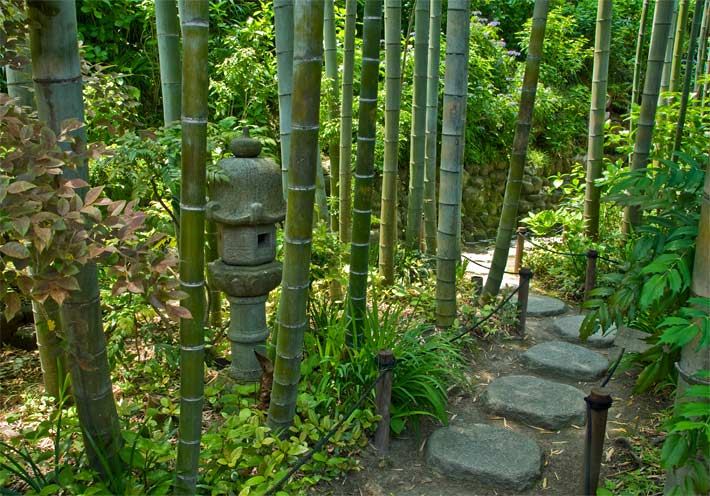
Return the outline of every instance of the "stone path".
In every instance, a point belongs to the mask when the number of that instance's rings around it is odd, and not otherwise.
[[[584,316],[572,313],[564,302],[544,295],[531,293],[528,306],[528,318],[539,328],[544,329],[544,338],[526,348],[524,343],[517,359],[524,369],[515,374],[493,377],[480,396],[480,404],[489,419],[503,418],[503,427],[482,423],[480,413],[472,422],[465,421],[436,430],[427,441],[427,463],[446,478],[471,483],[471,494],[485,494],[480,488],[507,493],[528,491],[539,482],[543,469],[543,452],[536,436],[526,433],[530,428],[562,432],[568,429],[582,429],[586,420],[586,407],[584,399],[590,389],[607,372],[610,360],[599,352],[589,348],[607,348],[613,345],[617,334],[615,329],[605,335],[595,334],[582,343],[579,337],[579,329]],[[475,266],[469,269],[475,274],[486,270]],[[569,381],[578,381],[574,386]]]

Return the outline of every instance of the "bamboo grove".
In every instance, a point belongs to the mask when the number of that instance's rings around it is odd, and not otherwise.
[[[283,270],[270,351],[274,369],[268,408],[268,426],[286,438],[297,414],[305,338],[311,330],[308,313],[314,228],[326,227],[348,255],[338,261],[341,277],[332,291],[348,318],[346,346],[356,351],[363,339],[369,311],[376,305],[373,284],[395,285],[398,255],[412,253],[435,260],[434,332],[445,332],[459,325],[462,310],[457,303],[461,267],[463,198],[468,131],[477,124],[467,120],[470,102],[470,56],[476,48],[471,36],[472,10],[470,0],[344,0],[273,0],[273,14],[279,139],[274,148],[280,167],[287,216],[282,227]],[[210,154],[208,143],[210,76],[208,70],[211,7],[209,0],[155,0],[155,20],[164,128],[180,128],[180,185],[176,224],[181,302],[179,335],[180,403],[173,492],[194,495],[199,491],[205,379],[206,329],[222,326],[222,298],[206,277],[206,264],[218,258],[220,239],[216,225],[206,219]],[[120,454],[124,448],[104,336],[97,265],[88,262],[76,276],[79,288],[62,304],[32,302],[45,391],[58,398],[68,374],[90,464],[107,479],[126,470]],[[674,130],[673,154],[682,155],[688,106],[707,97],[708,40],[710,9],[708,0],[643,0],[628,100],[628,123],[623,123],[634,146],[626,164],[632,172],[652,167],[659,110],[677,104],[680,108]],[[58,135],[65,119],[85,120],[75,2],[68,0],[27,0],[31,66],[6,69],[8,93],[29,107],[36,107],[38,118]],[[505,183],[492,260],[481,301],[492,301],[502,289],[513,233],[521,224],[520,203],[545,49],[550,1],[535,0],[521,83]],[[612,0],[597,1],[589,111],[587,125],[583,214],[585,241],[599,243],[609,84],[614,20]],[[619,226],[630,239],[646,214],[639,205],[627,205]],[[692,293],[708,297],[707,257],[696,256]],[[697,246],[709,244],[707,175]],[[706,359],[688,344],[679,356],[689,369],[699,370]],[[87,164],[63,173],[67,178],[89,179]],[[412,4],[413,44],[404,19],[405,4]],[[63,352],[51,327],[60,326],[70,353]],[[86,129],[78,128],[72,133],[83,147],[87,142]],[[321,153],[327,153],[330,180],[326,185]],[[407,164],[399,155],[406,141],[409,153]],[[406,58],[411,57],[411,79],[406,81]],[[403,101],[404,86],[411,86],[411,101]],[[327,119],[330,135],[323,141],[323,119]],[[404,127],[402,114],[412,114],[409,129]],[[381,144],[382,164],[375,158]]]

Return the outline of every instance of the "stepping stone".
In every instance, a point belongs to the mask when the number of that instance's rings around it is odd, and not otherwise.
[[[609,364],[607,358],[598,353],[578,345],[562,341],[550,341],[533,346],[521,355],[522,362],[530,369],[536,372],[584,381],[593,381],[601,377],[606,373]]]
[[[584,315],[572,315],[570,316],[558,317],[551,322],[549,330],[556,334],[565,341],[586,344],[593,347],[602,348],[612,347],[616,336],[616,328],[613,326],[604,334],[600,331],[588,337],[586,341],[582,341],[579,336],[579,331],[582,323],[585,317]]]
[[[527,315],[533,317],[540,317],[561,315],[567,311],[567,305],[561,300],[551,297],[539,294],[531,293],[528,297],[528,304]],[[517,295],[513,299],[517,304]]]
[[[573,424],[582,426],[585,422],[586,410],[584,398],[586,394],[575,387],[531,376],[513,375],[498,378],[489,384],[483,396],[483,402],[485,406],[491,413],[531,425],[556,430]]]
[[[455,427],[451,426],[438,429],[428,439],[427,456],[428,463],[451,478],[471,481],[485,486],[508,491],[523,491],[532,487],[541,475],[543,458],[542,451],[535,441],[511,430],[484,424],[474,424],[463,427]]]

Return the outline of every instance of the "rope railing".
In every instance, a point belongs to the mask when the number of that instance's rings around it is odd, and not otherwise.
[[[586,257],[590,256],[588,252],[582,253],[569,252],[554,250],[548,247],[543,245],[536,242],[531,239],[530,235],[525,232],[522,235],[531,245],[537,248],[547,252],[562,256],[575,257]],[[603,260],[609,263],[617,265],[622,265],[622,262],[617,260],[602,256],[595,252],[598,259]]]
[[[463,258],[469,262],[482,268],[487,270],[491,270],[491,267],[484,264],[474,259],[473,259],[465,254],[461,253],[462,258]],[[505,274],[514,275],[518,275],[518,272],[504,271]]]
[[[464,336],[472,332],[494,316],[512,299],[512,297],[518,293],[520,289],[520,286],[518,286],[504,299],[487,315],[476,322],[471,326],[463,330],[459,333],[448,341],[452,343],[460,339]]]

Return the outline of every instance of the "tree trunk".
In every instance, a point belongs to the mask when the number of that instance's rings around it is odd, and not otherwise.
[[[289,170],[289,183],[284,238],[284,256],[281,298],[279,312],[279,328],[268,420],[269,426],[280,431],[287,429],[291,424],[295,413],[304,335],[307,325],[307,306],[317,165],[321,74],[322,68],[323,2],[315,2],[308,0],[295,0],[294,9],[295,28],[294,37],[293,79],[294,85],[292,122],[293,136],[291,143],[292,166]]]
[[[437,256],[436,323],[439,328],[449,328],[456,317],[456,268],[460,260],[459,256],[462,180],[468,86],[468,67],[470,23],[470,6],[468,0],[449,0],[447,14],[445,77],[443,108],[439,201]]]
[[[441,16],[441,0],[431,0],[430,9],[429,42],[427,70],[426,123],[425,146],[424,208],[424,218],[426,249],[427,253],[434,255],[436,251],[437,225],[436,188],[437,140],[439,80],[440,48]]]
[[[680,0],[675,34],[674,38],[672,64],[671,65],[671,72],[669,84],[669,92],[674,92],[678,91],[678,83],[680,79],[684,40],[689,12],[688,7],[688,0]]]
[[[175,492],[179,494],[195,494],[198,475],[203,404],[204,400],[204,335],[205,313],[205,269],[204,264],[208,100],[208,58],[209,0],[185,0],[182,21],[183,45],[182,81],[182,163],[180,211],[180,257],[179,268],[181,288],[189,296],[181,303],[193,316],[189,319],[181,319],[180,326],[181,357],[180,362],[180,410],[175,487]]]
[[[336,33],[334,9],[334,0],[326,0],[324,14],[324,46],[325,72],[330,86],[329,91],[329,119],[334,123],[338,120],[340,112],[339,103],[338,64]],[[328,153],[330,160],[330,195],[334,202],[333,210],[330,216],[330,224],[332,232],[337,232],[339,228],[339,209],[337,205],[339,198],[339,147],[340,139],[339,130],[330,139],[328,145]]]
[[[490,271],[483,291],[483,295],[496,295],[499,291],[507,262],[512,233],[516,226],[519,201],[534,107],[535,97],[538,82],[548,10],[548,0],[535,0],[529,46],[525,69],[515,134],[503,205],[496,240],[495,249]]]
[[[681,96],[680,105],[674,140],[673,153],[680,151],[689,98],[691,82],[693,77],[692,62],[695,58],[695,52],[697,45],[697,40],[700,30],[703,5],[703,0],[696,0],[687,57],[686,68]]]
[[[642,51],[645,39],[649,4],[651,0],[643,0],[642,8],[638,33],[634,63],[633,79],[632,84],[632,89],[631,106],[638,104],[638,98],[640,87],[641,59]],[[631,126],[631,131],[634,126]]]
[[[589,125],[584,217],[585,227],[585,236],[595,240],[599,238],[600,189],[593,183],[602,176],[604,150],[604,130],[607,90],[611,34],[612,0],[599,0],[598,5],[596,25],[594,58]]]
[[[354,58],[356,26],[357,0],[346,0],[345,5],[346,12],[345,17],[344,47],[342,93],[342,102],[340,122],[339,187],[339,233],[341,242],[346,243],[350,242],[351,236],[351,221],[352,157],[352,126]]]
[[[692,296],[702,298],[710,298],[710,170],[706,170],[698,234],[696,240],[696,247],[692,278],[691,289]],[[690,376],[696,376],[699,372],[710,370],[710,354],[707,349],[707,345],[700,344],[703,335],[701,331],[697,336],[682,348],[679,363],[680,369]],[[665,494],[669,494],[682,481],[682,477],[688,469],[682,468],[676,471],[669,472],[666,477]],[[675,404],[677,408],[682,402],[682,395],[689,385],[679,373]],[[708,467],[708,456],[706,452],[699,451],[698,453],[690,455],[690,459],[696,460],[704,467]],[[706,306],[704,310],[706,314],[710,314],[710,309]]]
[[[652,144],[652,138],[661,85],[662,69],[664,63],[667,43],[673,15],[674,0],[657,0],[654,14],[654,18],[645,76],[644,85],[631,165],[632,170],[644,169],[647,165]],[[628,233],[641,222],[641,212],[639,208],[633,206],[625,208],[624,219],[624,231]]]
[[[385,285],[390,285],[394,283],[394,256],[397,239],[397,191],[399,136],[399,126],[401,99],[401,70],[400,66],[401,50],[401,0],[385,0],[385,60],[386,64],[385,107],[384,160],[382,178],[379,260],[379,270]]]
[[[365,0],[362,53],[362,71],[356,159],[353,217],[349,280],[349,309],[352,325],[351,329],[358,338],[362,335],[363,320],[366,312],[366,303],[369,257],[369,247],[374,174],[374,160],[377,114],[377,98],[379,67],[379,50],[382,15],[382,4],[380,0]]]
[[[419,249],[420,235],[422,223],[425,158],[426,99],[427,87],[427,68],[428,46],[429,16],[429,0],[416,0],[414,56],[414,67],[412,99],[412,117],[410,147],[409,190],[407,214],[406,239],[407,246],[411,249]]]
[[[163,100],[163,107],[164,125],[167,126],[181,119],[181,74],[180,51],[180,25],[176,0],[155,0],[155,12],[159,55],[161,87]]]
[[[284,198],[287,199],[288,183],[288,172],[290,161],[291,118],[293,72],[293,39],[294,33],[293,0],[274,0],[275,39],[277,62],[277,74],[279,98],[279,112],[282,182]]]
[[[74,398],[89,460],[94,468],[108,481],[120,476],[122,465],[119,454],[122,442],[119,421],[113,394],[101,316],[97,268],[90,263],[83,266],[76,276],[80,290],[73,292],[63,304],[60,312],[61,326],[66,336],[68,365]],[[70,0],[27,0],[35,92],[39,118],[58,134],[64,120],[73,118],[83,121],[84,117],[80,63],[78,47],[75,3]],[[88,166],[83,164],[73,170],[65,170],[65,178],[78,177],[88,181]],[[86,145],[86,130],[82,128],[73,132],[80,146]]]

